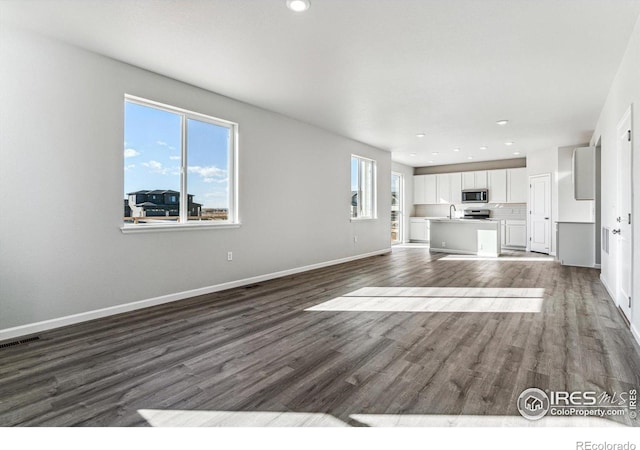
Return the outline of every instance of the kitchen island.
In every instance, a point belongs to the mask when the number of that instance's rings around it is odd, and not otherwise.
[[[430,229],[431,237],[430,241],[431,245],[430,250],[436,252],[464,254],[493,257],[499,256],[501,250],[500,221],[488,219],[432,219]]]

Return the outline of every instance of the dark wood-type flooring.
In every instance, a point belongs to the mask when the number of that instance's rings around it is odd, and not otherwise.
[[[615,306],[601,284],[597,270],[562,266],[552,261],[451,260],[422,248],[396,248],[388,254],[41,333],[38,341],[0,349],[0,426],[138,426],[182,424],[238,424],[223,418],[236,416],[242,425],[265,424],[280,413],[291,413],[292,424],[313,424],[313,419],[297,423],[299,417],[331,418],[326,424],[368,425],[409,423],[412,418],[420,425],[430,425],[429,418],[441,418],[437,424],[465,424],[464,418],[473,418],[477,424],[529,425],[516,410],[516,399],[524,388],[618,392],[640,387],[640,351]],[[304,311],[311,307],[370,285],[374,287],[461,287],[544,288],[544,302],[539,313]],[[626,416],[608,419],[613,424],[640,425],[640,421]],[[283,414],[279,423],[286,425],[288,414]],[[159,412],[157,424],[148,417]],[[225,414],[268,412],[262,415]]]

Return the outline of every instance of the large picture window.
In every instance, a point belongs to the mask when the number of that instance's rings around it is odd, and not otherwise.
[[[134,97],[125,96],[124,149],[124,225],[149,225],[204,224],[209,225],[237,223],[235,183],[237,124],[196,113]]]
[[[370,159],[352,155],[351,160],[351,219],[372,219],[376,218],[376,162]]]

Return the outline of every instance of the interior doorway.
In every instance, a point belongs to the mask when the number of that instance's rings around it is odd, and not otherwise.
[[[632,141],[633,137],[632,126],[632,108],[630,107],[619,122],[617,129],[617,169],[618,174],[616,222],[612,231],[617,237],[617,253],[616,302],[619,308],[630,322],[631,318],[632,308],[632,290],[633,286],[632,273],[633,256],[632,251],[633,236],[632,231],[632,196],[633,192],[632,165]]]
[[[403,211],[404,199],[404,178],[402,174],[396,172],[392,172],[391,177],[391,244],[403,243],[404,217]]]
[[[535,252],[550,254],[551,250],[551,173],[529,176],[529,213],[530,226],[529,247],[530,251]]]

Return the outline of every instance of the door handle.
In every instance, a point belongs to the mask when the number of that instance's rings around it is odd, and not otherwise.
[[[545,217],[544,220],[549,220],[549,217]]]
[[[612,232],[612,234],[620,234],[621,232],[621,230],[619,229],[613,229]]]

